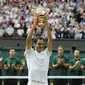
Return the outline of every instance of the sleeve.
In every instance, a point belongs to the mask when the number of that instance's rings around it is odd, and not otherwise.
[[[66,54],[66,58],[65,63],[69,63],[69,59],[67,55]]]
[[[69,62],[69,66],[73,66],[72,61],[71,59]]]
[[[21,63],[20,59],[17,59],[16,65],[19,65],[20,67]]]
[[[52,55],[52,51],[49,51],[47,47],[45,50],[45,51],[48,57],[50,57]]]
[[[85,62],[84,59],[81,59],[80,65],[81,64],[83,66],[85,66]]]
[[[26,49],[26,57],[30,57],[34,52],[34,49],[32,48],[28,49]]]
[[[56,64],[57,62],[56,56],[54,56],[52,60],[52,64]]]
[[[7,60],[6,58],[3,62],[3,65],[7,64]]]

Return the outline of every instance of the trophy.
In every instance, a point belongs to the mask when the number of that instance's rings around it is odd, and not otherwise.
[[[37,26],[41,28],[45,28],[46,23],[46,19],[50,11],[49,8],[45,8],[40,5],[40,7],[39,5],[36,9],[32,10],[32,14],[34,15],[37,14],[38,15]]]

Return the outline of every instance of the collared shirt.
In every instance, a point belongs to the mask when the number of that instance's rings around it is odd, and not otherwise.
[[[82,70],[79,70],[81,69],[77,66],[73,69],[75,70],[70,71],[69,69],[69,75],[74,76],[81,76],[82,74]],[[74,66],[77,60],[81,61],[80,62],[80,65],[84,66],[84,62],[85,62],[83,59],[77,58],[72,58],[69,62],[69,66]]]
[[[47,76],[49,64],[49,60],[52,53],[52,52],[49,51],[47,47],[44,51],[43,51],[39,53],[40,52],[38,52],[32,48],[28,50],[26,50],[26,56],[27,64],[29,71],[28,76],[29,74],[29,80],[43,82],[47,82]]]
[[[57,76],[55,75],[60,76],[66,76],[67,74],[67,68],[66,68],[61,64],[56,68],[54,70],[54,75]],[[58,62],[58,60],[59,56],[57,55],[53,57],[52,64],[57,64]],[[63,59],[65,63],[68,63],[69,61],[69,59],[67,55],[63,55],[61,59]]]

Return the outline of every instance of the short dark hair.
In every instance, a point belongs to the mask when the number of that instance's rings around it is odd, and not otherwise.
[[[35,45],[37,41],[40,40],[45,40],[43,38],[39,37],[35,39],[34,38],[34,43]]]
[[[64,51],[64,47],[61,45],[62,46],[58,46],[58,48],[62,48]]]
[[[14,50],[15,52],[15,49],[14,48],[10,48],[9,51]]]

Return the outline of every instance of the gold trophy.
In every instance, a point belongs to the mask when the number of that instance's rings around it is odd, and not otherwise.
[[[40,7],[39,5],[36,9],[32,10],[32,13],[33,15],[37,14],[38,15],[37,26],[41,28],[45,28],[46,20],[48,19],[46,19],[50,11],[49,8],[45,8],[40,5]]]

